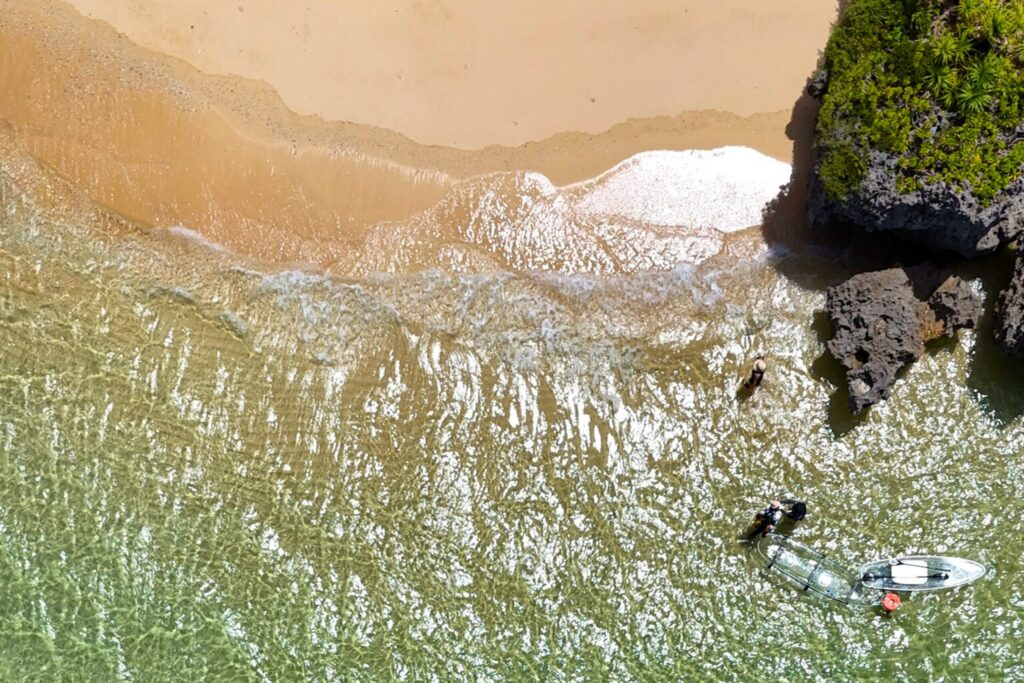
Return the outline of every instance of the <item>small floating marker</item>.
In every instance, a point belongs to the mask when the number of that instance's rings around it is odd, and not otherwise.
[[[891,613],[897,610],[901,605],[901,600],[899,596],[894,593],[887,593],[882,599],[881,603],[883,610],[887,613]]]

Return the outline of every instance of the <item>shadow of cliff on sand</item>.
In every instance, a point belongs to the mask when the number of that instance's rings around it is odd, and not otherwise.
[[[807,87],[822,66],[824,56],[821,52],[815,69],[808,77],[793,105],[790,118],[785,130],[786,137],[792,141],[791,174],[788,184],[780,188],[780,194],[766,206],[763,212],[761,229],[764,242],[780,257],[775,259],[775,268],[787,278],[808,289],[821,289],[841,281],[844,270],[835,274],[836,266],[846,260],[841,256],[849,249],[851,230],[815,230],[811,227],[807,206],[809,182],[814,165],[813,142],[820,102],[807,93]],[[838,0],[834,28],[846,11],[848,0]]]
[[[921,247],[901,240],[890,232],[868,232],[856,226],[838,223],[812,228],[807,205],[811,177],[814,169],[814,136],[821,101],[808,94],[808,88],[824,65],[824,55],[822,51],[815,69],[807,78],[793,105],[785,133],[792,142],[791,175],[788,183],[763,211],[761,228],[763,238],[776,257],[773,264],[777,271],[791,281],[806,289],[819,290],[838,283],[855,273],[883,269],[899,265],[912,265],[924,260]],[[850,0],[838,0],[834,27],[840,22],[848,7]]]
[[[813,241],[806,206],[808,184],[813,166],[813,135],[820,103],[805,92],[794,103],[790,120],[785,129],[786,136],[793,142],[791,176],[788,185],[782,187],[779,195],[765,207],[762,222],[762,234],[768,245],[782,245],[790,249],[799,248]]]
[[[867,232],[853,226],[838,224],[816,228],[812,227],[807,207],[809,183],[814,166],[813,136],[820,103],[804,91],[794,104],[786,135],[793,143],[792,170],[789,182],[763,210],[761,229],[763,238],[776,257],[773,264],[779,273],[803,288],[817,290],[827,288],[858,272],[883,269],[903,263],[914,263],[921,260],[920,248],[901,241],[890,233]]]

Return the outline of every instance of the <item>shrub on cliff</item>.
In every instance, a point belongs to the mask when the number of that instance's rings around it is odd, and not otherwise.
[[[871,150],[888,153],[898,159],[897,191],[907,193],[926,185],[943,182],[970,193],[985,206],[1020,175],[1024,154],[1024,0],[852,0],[826,46],[823,66],[829,77],[817,126],[818,177],[828,197],[838,202],[857,189],[867,173]]]

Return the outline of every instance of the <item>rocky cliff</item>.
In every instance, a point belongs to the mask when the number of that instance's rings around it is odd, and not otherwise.
[[[984,205],[970,192],[943,181],[926,184],[917,189],[901,192],[896,187],[902,174],[897,157],[893,154],[876,150],[866,151],[867,169],[861,182],[841,199],[830,198],[820,178],[823,148],[819,147],[809,190],[808,209],[814,226],[851,225],[870,231],[891,231],[906,239],[923,244],[929,248],[954,252],[967,257],[990,253],[1024,234],[1024,178],[1018,179],[1008,188]]]
[[[826,47],[820,70],[808,84],[807,92],[822,102],[814,138],[814,159],[807,199],[812,224],[831,230],[887,231],[932,250],[974,257],[993,252],[1024,236],[1024,65],[1024,4],[981,0],[850,0]],[[1024,275],[1019,258],[1013,283],[1001,294],[995,336],[1001,347],[1024,357]],[[875,303],[898,304],[901,286],[889,279],[862,290],[845,292],[860,297],[865,317],[876,315]],[[865,394],[865,401],[887,391],[887,378],[874,366],[860,370],[879,389]],[[886,324],[913,326],[912,317],[889,319]],[[865,298],[872,290],[882,297],[878,303]]]
[[[1024,99],[1019,96],[1024,83],[1024,5],[975,0],[850,0],[825,49],[820,71],[809,82],[807,92],[822,101],[814,139],[815,158],[809,197],[811,221],[818,225],[853,225],[871,231],[892,231],[933,248],[973,256],[991,252],[1024,233]]]

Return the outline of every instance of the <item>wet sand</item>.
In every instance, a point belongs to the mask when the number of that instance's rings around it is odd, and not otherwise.
[[[486,15],[461,4],[374,5],[374,10],[335,9],[331,2],[305,3],[312,15],[297,34],[291,11],[230,5],[231,14],[190,1],[163,7],[148,3],[78,0],[76,7],[112,22],[123,33],[56,0],[12,0],[0,18],[0,117],[11,124],[19,144],[105,207],[150,226],[186,226],[241,253],[272,261],[309,261],[328,266],[378,223],[401,219],[436,204],[458,179],[494,171],[533,170],[561,184],[590,178],[639,151],[745,145],[789,162],[793,145],[786,132],[792,105],[823,44],[834,10],[819,2],[789,2],[765,15],[728,2],[705,10],[696,2],[684,3],[675,14],[650,2],[597,17],[567,5],[556,17],[525,4],[508,16]],[[427,68],[458,56],[460,50],[475,51],[482,59],[469,74],[452,75]],[[400,83],[379,76],[404,60],[422,64],[423,72]],[[514,100],[534,117],[511,123],[500,113]],[[384,9],[426,12],[429,18],[384,21]],[[603,87],[583,104],[575,103],[572,93],[590,83]],[[440,100],[475,114],[468,121],[432,104]],[[341,40],[355,20],[360,40]],[[344,79],[331,70],[343,61],[349,66]],[[468,150],[425,143],[439,142],[484,148]],[[454,35],[466,35],[471,44],[455,48]],[[372,48],[378,46],[405,44],[404,50]],[[573,76],[559,70],[574,60]],[[714,106],[721,111],[683,111]],[[433,26],[435,41],[422,37]],[[483,82],[502,84],[488,91]]]

